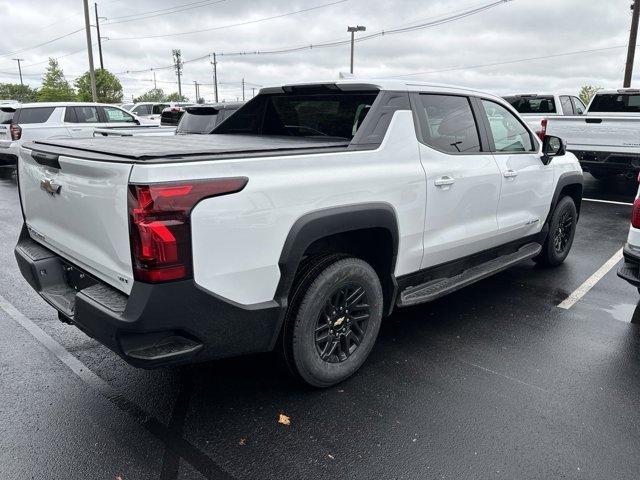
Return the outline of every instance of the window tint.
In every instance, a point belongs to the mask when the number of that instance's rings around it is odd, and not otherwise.
[[[512,105],[519,113],[526,114],[539,114],[556,113],[556,105],[553,96],[528,96],[525,95],[521,96],[508,96],[503,98]]]
[[[177,128],[177,133],[184,134],[188,134],[192,133],[197,134],[204,134],[209,133],[214,129],[218,122],[218,118],[221,114],[216,108],[200,107],[194,108],[187,108],[182,117]]]
[[[593,100],[589,109],[592,112],[604,112],[627,113],[636,113],[640,112],[640,94],[597,94]]]
[[[76,116],[75,123],[99,123],[97,108],[92,106],[82,106],[78,107],[74,107],[75,112]]]
[[[534,145],[530,133],[518,119],[508,110],[502,106],[494,102],[487,100],[481,100],[490,126],[496,152],[510,152],[533,151]]]
[[[561,96],[560,99],[562,107],[563,113],[565,116],[574,114],[573,106],[571,100],[569,96]]]
[[[423,136],[427,144],[441,151],[456,153],[477,152],[481,151],[477,125],[469,101],[468,97],[428,94],[419,95],[420,102],[419,109],[420,125]]]
[[[22,108],[16,111],[13,122],[23,124],[30,124],[43,123],[47,122],[51,115],[55,109],[55,107],[36,107],[34,108]]]
[[[134,123],[134,118],[130,115],[122,110],[114,107],[108,107],[103,107],[105,114],[107,123],[111,123],[124,122]]]
[[[139,115],[149,115],[151,112],[151,105],[137,105],[132,111],[132,113]]]
[[[574,107],[574,109],[577,115],[584,115],[586,111],[586,108],[583,102],[577,97],[571,97]]]
[[[129,111],[134,105],[129,103],[127,104],[122,104],[121,107],[122,108],[125,110]]]
[[[257,97],[238,110],[229,120],[224,122],[214,133],[249,133],[267,135],[307,137],[336,137],[351,140],[364,119],[377,96],[377,92],[349,92],[323,93],[329,89],[322,88],[319,93],[299,93],[263,95]]]
[[[169,106],[170,105],[162,104],[157,104],[152,106],[152,114],[161,114],[163,110]]]
[[[10,124],[14,115],[15,109],[8,107],[2,107],[4,108],[0,108],[0,124]]]

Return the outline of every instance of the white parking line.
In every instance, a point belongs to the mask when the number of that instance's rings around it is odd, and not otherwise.
[[[633,206],[633,203],[614,201],[605,200],[588,198],[583,198],[583,201],[600,203],[613,204],[620,205]]]
[[[569,309],[587,293],[619,262],[623,257],[623,249],[620,249],[603,265],[592,275],[562,302],[557,306],[560,308]]]

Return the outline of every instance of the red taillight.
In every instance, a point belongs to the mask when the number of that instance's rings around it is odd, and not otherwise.
[[[547,124],[548,120],[546,119],[542,119],[541,124],[541,129],[537,132],[536,132],[540,140],[544,140],[546,133],[547,128]]]
[[[17,124],[11,124],[10,127],[10,132],[12,141],[15,141],[20,139],[21,138],[22,128]]]
[[[634,228],[640,228],[640,198],[639,198],[634,201],[632,215],[631,223]]]
[[[130,236],[133,270],[135,280],[150,283],[156,283],[183,279],[191,277],[192,273],[190,214],[195,205],[203,199],[237,192],[242,190],[248,182],[247,177],[144,185],[133,184],[129,186],[128,202],[129,206]]]

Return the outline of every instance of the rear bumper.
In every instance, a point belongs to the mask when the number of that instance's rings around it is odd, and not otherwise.
[[[640,248],[634,247],[627,243],[625,245],[623,250],[624,262],[619,268],[617,272],[618,276],[636,287],[640,287]]]
[[[252,308],[244,308],[202,290],[191,280],[153,285],[135,282],[130,297],[93,277],[34,241],[24,231],[15,249],[15,255],[22,274],[31,286],[51,305],[57,309],[61,318],[75,325],[88,335],[111,349],[133,366],[150,368],[198,362],[250,353],[269,351],[273,348],[278,332],[281,308],[274,302]]]
[[[571,150],[577,157],[584,171],[616,174],[633,172],[634,173],[640,172],[640,154],[622,153],[615,153],[595,151],[587,151]]]

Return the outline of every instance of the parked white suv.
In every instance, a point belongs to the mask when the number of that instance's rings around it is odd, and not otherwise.
[[[33,288],[60,313],[60,318],[76,325],[135,365],[148,368],[280,349],[294,376],[311,385],[322,388],[344,380],[361,366],[374,346],[382,318],[397,308],[429,302],[529,258],[549,267],[563,263],[571,248],[581,204],[582,172],[574,155],[565,153],[562,140],[548,136],[543,144],[503,99],[477,91],[405,81],[352,79],[329,83],[286,85],[264,89],[208,135],[36,141],[20,148],[19,181],[25,224],[15,251],[21,272]]]
[[[19,105],[16,109],[10,124],[0,130],[0,157],[15,163],[20,146],[26,142],[56,138],[83,138],[93,136],[94,130],[99,127],[131,126],[146,123],[130,113],[116,106],[106,104],[75,102],[54,102],[52,103],[28,103]]]

